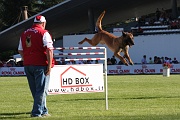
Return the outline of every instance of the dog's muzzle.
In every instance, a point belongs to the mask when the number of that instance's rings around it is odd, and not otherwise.
[[[132,45],[135,45],[132,39],[131,38],[127,38],[129,39],[126,39],[126,44],[129,45],[130,48]]]

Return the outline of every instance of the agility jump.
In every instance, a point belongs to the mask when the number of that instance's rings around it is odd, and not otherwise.
[[[77,50],[78,52],[73,53],[69,52],[63,53],[54,53],[54,57],[58,57],[67,56],[75,57],[79,56],[83,58],[65,58],[64,61],[70,61],[89,60],[100,60],[104,61],[103,64],[85,64],[59,65],[55,65],[52,69],[49,87],[48,92],[50,94],[66,94],[83,93],[100,92],[104,92],[105,90],[105,98],[106,110],[108,110],[108,94],[107,75],[107,57],[106,48],[104,47],[66,47],[62,48],[54,48],[57,50]],[[92,58],[91,55],[99,55],[104,57],[100,57]],[[89,50],[94,50],[97,52],[92,52]],[[86,51],[90,51],[91,52],[86,52]],[[84,50],[83,51],[83,52],[80,51]]]

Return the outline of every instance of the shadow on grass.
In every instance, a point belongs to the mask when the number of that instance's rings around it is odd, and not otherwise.
[[[87,116],[79,117],[79,120],[179,120],[180,116],[180,115],[133,115],[135,116],[128,115],[124,115],[120,116],[122,115],[117,116],[113,116],[109,115],[110,116]],[[71,117],[73,118],[68,118],[71,119],[73,120],[75,118]]]
[[[151,97],[147,96],[149,97],[141,97],[127,98],[121,98],[124,99],[155,99],[168,98],[180,98],[180,96],[163,96]]]
[[[105,98],[85,98],[81,99],[76,99],[64,100],[67,101],[83,101],[86,100],[84,101],[89,100],[105,100]],[[117,99],[115,98],[108,98],[108,100]]]
[[[17,113],[0,113],[0,119],[23,119],[28,117],[21,117],[23,116],[19,117],[19,116],[25,114],[29,114],[30,117],[30,112],[19,112]]]
[[[180,96],[151,96],[153,97],[149,96],[143,96],[145,97],[141,96],[143,97],[135,97],[129,98],[131,97],[127,98],[108,98],[108,100],[122,99],[156,99],[167,98],[171,98],[169,99],[173,98],[171,99],[176,98],[180,98]],[[89,100],[105,100],[105,98],[84,98],[80,99],[74,99],[64,100],[67,101],[83,101],[86,100],[84,101]],[[51,102],[53,102],[52,100]],[[55,100],[54,102],[56,102]]]

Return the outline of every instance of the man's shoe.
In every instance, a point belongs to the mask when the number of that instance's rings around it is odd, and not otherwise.
[[[41,115],[37,116],[35,116],[31,114],[30,117],[43,117]]]
[[[40,116],[45,117],[50,117],[52,115],[48,114],[43,114]]]

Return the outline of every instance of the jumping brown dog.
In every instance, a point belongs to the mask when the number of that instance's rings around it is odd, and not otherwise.
[[[128,63],[125,58],[127,58],[127,61],[128,59],[130,65],[133,65],[133,63],[130,57],[128,51],[130,46],[134,45],[134,41],[133,34],[126,32],[122,32],[122,36],[120,37],[118,37],[108,32],[103,30],[102,27],[101,22],[105,14],[105,12],[104,10],[98,18],[96,24],[97,30],[98,28],[98,33],[96,33],[92,39],[85,38],[85,39],[79,42],[79,44],[83,44],[84,42],[88,42],[90,45],[95,46],[100,43],[102,44],[106,44],[110,50],[114,52],[114,56],[115,56],[121,60],[124,64],[128,66]],[[124,52],[124,56],[119,55],[121,54],[119,53]]]

